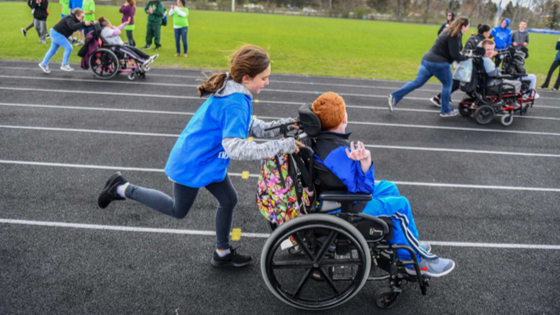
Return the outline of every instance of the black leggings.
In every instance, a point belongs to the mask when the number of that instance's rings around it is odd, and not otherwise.
[[[191,188],[177,183],[173,183],[174,199],[162,192],[137,186],[130,184],[127,188],[125,193],[126,197],[141,203],[155,210],[175,218],[180,219],[185,218],[192,206],[198,193],[199,188]],[[215,224],[217,249],[224,250],[229,249],[229,237],[231,229],[233,217],[233,212],[238,200],[237,192],[233,186],[228,175],[222,182],[208,184],[205,188],[219,201],[215,217]]]
[[[136,45],[136,44],[133,37],[133,30],[126,30],[126,35],[129,47],[130,46],[135,47]]]
[[[552,75],[556,69],[557,68],[560,66],[560,60],[555,60],[552,64],[550,68],[545,82],[541,87],[548,88]],[[560,70],[558,76],[558,77],[554,86],[555,89],[559,89],[560,87]]]

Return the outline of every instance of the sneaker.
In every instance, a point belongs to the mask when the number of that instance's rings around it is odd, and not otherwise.
[[[64,71],[69,71],[67,72],[74,71],[74,69],[67,64],[68,65],[62,65],[60,69]]]
[[[46,44],[46,41],[40,41],[41,44]]]
[[[75,45],[76,46],[81,46],[85,43],[84,42],[80,40],[76,42]]]
[[[47,39],[50,39],[50,37],[51,39],[50,34],[47,33],[46,36]]]
[[[447,113],[440,113],[440,116],[443,117],[450,117],[457,116],[459,113],[460,112],[456,109],[454,109]]]
[[[27,31],[23,28],[21,28],[21,32],[24,37],[26,37],[26,35]]]
[[[154,62],[159,56],[159,54],[156,54],[150,57],[153,59]]]
[[[101,192],[98,198],[98,205],[101,209],[105,209],[112,201],[117,200],[124,200],[126,199],[118,195],[117,191],[117,187],[128,182],[124,178],[120,172],[116,172],[107,181],[105,186]]]
[[[177,53],[173,56],[177,57],[181,54]]]
[[[535,92],[534,99],[536,99],[540,98],[540,96],[537,92],[536,94]]]
[[[183,56],[186,58],[188,57],[188,54],[185,53]]]
[[[146,45],[142,47],[140,48],[142,49],[150,49],[150,45]]]
[[[78,41],[75,39],[71,39],[70,43],[71,41],[71,44],[77,44]]]
[[[430,260],[426,259],[422,259],[418,264],[421,274],[426,276],[433,277],[441,277],[446,275],[450,273],[454,269],[455,265],[454,261],[449,259],[441,258]],[[416,275],[416,271],[413,265],[405,267],[406,271],[409,275]]]
[[[441,100],[435,97],[432,97],[430,100],[436,107],[441,108],[442,105],[441,105],[440,101]]]
[[[46,66],[41,63],[39,63],[38,66],[42,69],[44,73],[49,74],[52,72],[50,71],[48,66]]]
[[[553,88],[550,90],[554,91],[558,91],[558,88]]]
[[[237,250],[230,246],[230,250],[231,252],[223,257],[220,257],[216,251],[214,251],[213,257],[211,261],[212,266],[217,267],[224,267],[229,266],[238,267],[242,267],[246,266],[251,263],[252,257],[248,255],[243,255],[238,253]]]
[[[538,86],[537,89],[548,89],[548,87],[542,86]]]
[[[158,50],[159,50],[161,46],[160,47],[156,47],[153,49],[157,51]]]
[[[425,243],[421,242],[420,241],[419,246],[422,248],[428,253],[432,253],[431,252],[432,249],[430,244],[429,243]]]
[[[388,105],[391,112],[393,112],[394,108],[396,105],[396,103],[392,94],[390,94],[388,98]]]

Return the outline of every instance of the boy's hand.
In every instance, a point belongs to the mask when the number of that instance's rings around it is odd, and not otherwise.
[[[365,149],[365,147],[363,143],[359,141],[357,143],[357,148],[354,147],[354,143],[352,140],[351,145],[351,151],[349,151],[346,147],[346,152],[348,157],[353,160],[358,161],[366,160],[367,159],[371,158],[371,153],[369,150]]]

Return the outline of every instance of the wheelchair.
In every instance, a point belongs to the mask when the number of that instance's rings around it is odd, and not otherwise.
[[[133,81],[138,77],[145,78],[146,72],[150,70],[149,65],[145,65],[135,57],[135,54],[125,45],[109,45],[104,38],[100,35],[102,30],[100,24],[94,24],[93,39],[99,42],[99,48],[89,56],[89,64],[95,76],[100,79],[107,80],[111,79],[121,72],[128,73],[128,79]]]
[[[374,296],[375,305],[383,309],[388,309],[396,304],[405,284],[411,282],[418,283],[421,293],[425,295],[431,279],[420,273],[415,252],[407,245],[391,245],[387,243],[392,237],[393,224],[390,217],[377,217],[353,211],[356,202],[365,203],[372,199],[372,195],[363,193],[351,193],[347,191],[322,191],[321,186],[321,178],[328,169],[314,162],[312,143],[321,131],[321,124],[318,117],[312,111],[310,105],[303,105],[299,110],[298,124],[299,128],[293,136],[307,145],[292,156],[298,163],[302,183],[314,196],[306,210],[307,214],[293,218],[279,226],[269,223],[272,231],[262,250],[260,267],[264,281],[273,295],[283,302],[295,308],[307,310],[323,310],[336,307],[348,301],[358,294],[367,281],[384,281],[388,285],[377,290]],[[396,255],[398,249],[406,250],[411,256],[411,260],[400,260]],[[404,268],[408,265],[414,265],[416,272],[415,276],[408,274]],[[287,125],[270,128],[279,128],[287,136]]]
[[[504,82],[504,79],[519,80],[521,76],[516,76],[509,74],[498,76],[491,79],[501,80],[500,84],[488,84],[490,81],[484,67],[483,60],[485,53],[484,48],[478,47],[474,50],[473,59],[473,72],[471,80],[475,81],[471,84],[461,83],[461,89],[467,94],[460,103],[458,109],[462,116],[469,117],[473,117],[478,124],[483,125],[490,123],[496,116],[500,115],[500,121],[503,126],[510,126],[513,122],[514,114],[526,115],[529,108],[534,105],[534,98],[535,90],[529,88],[531,81],[520,80],[522,85],[520,92],[516,92],[515,87]],[[510,62],[508,58],[504,58],[504,66],[509,67]],[[466,87],[470,85],[475,85],[474,89],[470,90]],[[509,54],[509,52],[499,51],[500,54]]]

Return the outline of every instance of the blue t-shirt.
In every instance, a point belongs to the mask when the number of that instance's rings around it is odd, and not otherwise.
[[[210,96],[204,104],[199,108],[182,133],[171,152],[166,166],[165,172],[171,180],[182,185],[194,188],[200,188],[215,182],[220,182],[225,179],[230,160],[222,145],[222,139],[227,138],[240,138],[244,139],[248,136],[252,118],[252,111],[251,98],[241,93],[236,93],[223,97]]]
[[[73,9],[79,8],[82,9],[83,7],[83,0],[70,0],[69,3],[69,7],[73,12]]]

